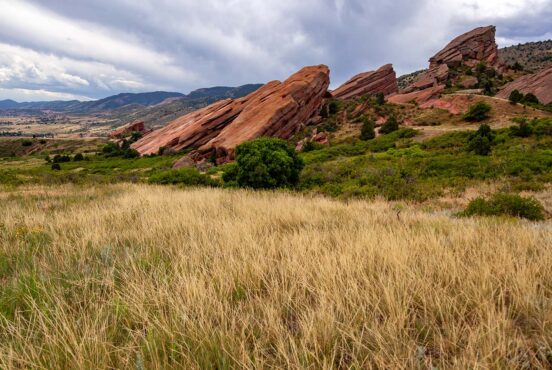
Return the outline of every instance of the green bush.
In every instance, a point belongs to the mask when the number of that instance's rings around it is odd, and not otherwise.
[[[60,155],[58,154],[54,156],[52,161],[54,162],[52,163],[63,163],[70,162],[71,160],[71,158],[67,155]]]
[[[23,140],[21,144],[22,144],[23,147],[28,147],[33,145],[33,142],[30,140]]]
[[[151,176],[148,181],[153,184],[172,185],[204,186],[212,186],[216,185],[216,182],[206,175],[200,173],[197,169],[190,167],[186,167],[176,170],[172,170],[161,172]]]
[[[399,124],[395,116],[392,116],[388,118],[388,119],[381,127],[379,131],[380,134],[388,134],[395,131],[399,130]]]
[[[513,104],[521,103],[523,101],[524,97],[524,95],[517,90],[513,90],[510,95],[509,97],[509,101]]]
[[[384,94],[380,92],[376,94],[376,104],[380,106],[385,105],[386,102]]]
[[[61,170],[61,167],[59,163],[54,163],[56,162],[52,163],[51,168],[52,170],[57,171]]]
[[[73,157],[73,161],[77,162],[79,161],[83,161],[84,159],[84,158],[83,154],[79,153],[78,153]]]
[[[337,103],[338,102],[333,101],[329,103],[328,107],[329,113],[330,115],[334,115],[337,114],[339,107]]]
[[[371,120],[364,118],[363,121],[363,126],[362,124],[360,139],[364,141],[370,140],[375,138],[376,137],[375,130],[375,122]]]
[[[537,221],[546,219],[543,205],[534,198],[527,198],[517,195],[502,193],[497,193],[488,200],[480,197],[471,201],[466,209],[459,215],[464,217],[479,216],[509,216],[528,219]]]
[[[305,143],[303,147],[303,152],[309,152],[322,149],[324,148],[324,145],[321,144],[315,141],[310,140]]]
[[[539,99],[533,93],[529,93],[525,95],[524,99],[523,99],[525,103],[530,104],[540,104]]]
[[[494,141],[495,135],[489,125],[483,124],[479,128],[476,132],[471,135],[468,141],[468,151],[473,152],[478,155],[486,156],[490,154],[492,150],[492,145]]]
[[[488,115],[492,109],[490,105],[484,102],[479,102],[469,107],[468,111],[463,117],[465,121],[472,122],[481,122],[489,117]]]
[[[224,176],[225,181],[235,181],[240,187],[248,187],[256,189],[270,189],[295,186],[299,180],[299,175],[304,165],[302,159],[298,157],[296,151],[285,140],[270,138],[260,138],[255,140],[241,144],[236,149],[236,167],[232,171],[234,178],[228,174]]]
[[[533,132],[533,130],[530,124],[525,120],[524,120],[520,122],[519,122],[518,126],[514,126],[510,128],[511,137],[512,136],[526,138],[531,136]]]

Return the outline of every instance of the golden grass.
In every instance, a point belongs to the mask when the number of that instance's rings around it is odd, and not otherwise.
[[[551,368],[552,360],[552,224],[500,219],[456,219],[444,213],[430,214],[408,205],[398,217],[393,205],[383,201],[346,203],[281,193],[261,193],[205,189],[187,190],[139,185],[117,185],[106,187],[25,188],[0,196],[0,368],[90,368],[385,368]]]

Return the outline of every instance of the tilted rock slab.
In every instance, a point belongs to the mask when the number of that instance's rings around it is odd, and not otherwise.
[[[181,117],[162,128],[151,133],[132,145],[141,155],[157,153],[161,147],[177,152],[189,148],[199,148],[189,155],[196,161],[201,161],[215,153],[218,164],[233,160],[235,147],[243,142],[264,136],[288,139],[294,134],[313,116],[320,110],[329,85],[329,67],[322,65],[304,68],[283,82],[272,81],[246,97],[238,99],[227,99]]]
[[[546,104],[552,103],[552,66],[538,73],[523,76],[508,84],[497,94],[497,97],[508,99],[511,93],[516,90],[524,94],[532,93],[537,96],[537,97],[541,103]]]
[[[480,27],[459,36],[449,43],[446,47],[431,58],[430,59],[430,69],[446,64],[450,67],[459,66],[465,64],[473,66],[480,62],[484,62],[490,66],[495,66],[499,64],[498,47],[495,40],[496,30],[496,26],[489,26],[485,27]]]
[[[391,63],[383,66],[376,71],[362,73],[355,76],[331,93],[334,98],[341,99],[346,99],[365,95],[382,93],[385,95],[389,95],[398,92],[398,86],[395,72]]]

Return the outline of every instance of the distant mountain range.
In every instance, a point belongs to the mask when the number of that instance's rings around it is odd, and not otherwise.
[[[204,88],[196,90],[187,95],[174,92],[165,92],[161,91],[142,93],[124,93],[98,100],[82,102],[77,100],[68,101],[24,102],[20,103],[12,100],[4,100],[0,101],[0,109],[5,110],[25,110],[52,111],[61,113],[88,114],[123,110],[127,111],[132,110],[155,106],[164,103],[170,103],[175,101],[190,102],[195,102],[199,100],[203,100],[214,101],[227,98],[236,98],[244,96],[258,89],[262,84],[251,84],[238,87],[220,87]]]

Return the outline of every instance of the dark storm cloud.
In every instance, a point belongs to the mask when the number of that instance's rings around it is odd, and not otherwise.
[[[426,67],[428,58],[456,35],[479,25],[497,24],[500,43],[511,43],[551,36],[552,0],[394,0],[231,0],[141,0],[72,0],[24,1],[0,0],[0,97],[32,98],[101,97],[124,91],[171,90],[186,92],[196,88],[215,85],[236,85],[284,78],[304,65],[324,63],[331,67],[334,86],[356,73],[393,62],[399,74]]]

